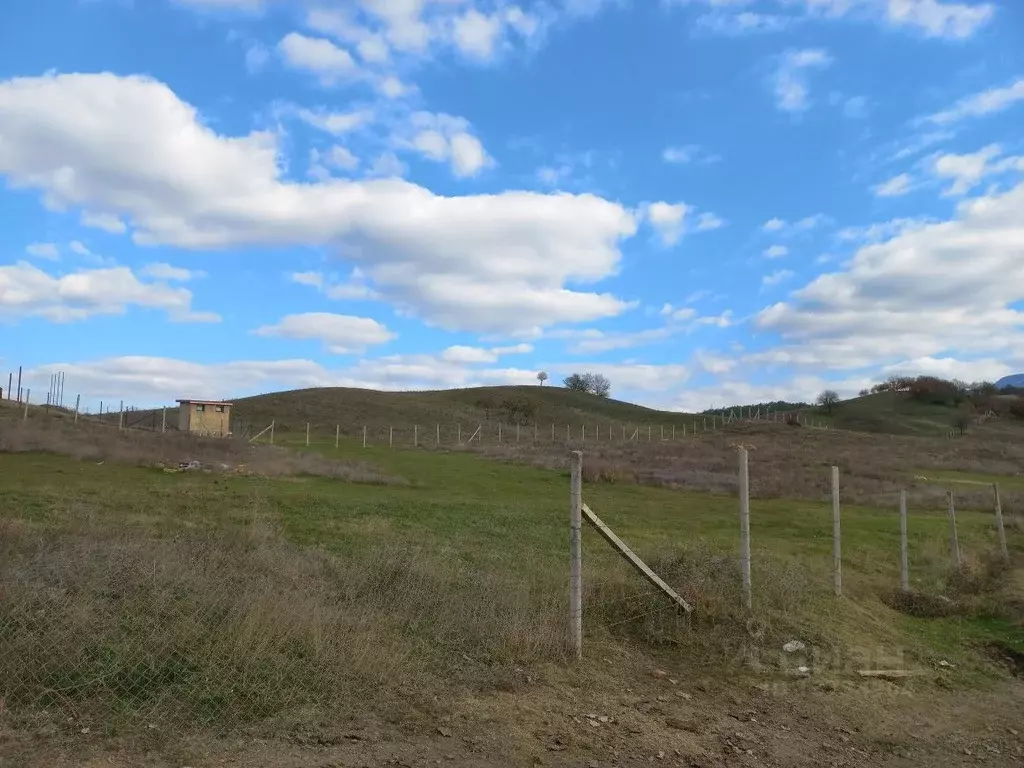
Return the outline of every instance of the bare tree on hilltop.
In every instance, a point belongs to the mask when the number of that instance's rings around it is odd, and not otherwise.
[[[549,377],[546,371],[541,371],[537,373],[536,377],[541,387],[545,384]]]
[[[584,392],[596,395],[600,397],[606,398],[610,396],[611,384],[609,379],[601,374],[591,373],[574,373],[564,379],[563,383],[566,388],[573,391]]]

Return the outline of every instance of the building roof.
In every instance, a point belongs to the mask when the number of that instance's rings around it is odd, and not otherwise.
[[[176,402],[180,404],[193,404],[216,405],[230,406],[234,403],[227,401],[195,399],[177,399]]]

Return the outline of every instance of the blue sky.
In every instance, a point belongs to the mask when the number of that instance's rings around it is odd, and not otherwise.
[[[849,395],[895,371],[991,380],[1024,367],[1024,4],[960,0],[347,0],[37,0],[8,7],[0,36],[0,372],[26,367],[26,383],[38,392],[53,369],[88,403],[124,399],[139,405],[319,385],[407,389],[531,382],[544,369],[555,383],[572,371],[601,371],[611,379],[615,397],[684,410],[779,398],[810,398],[827,385]]]

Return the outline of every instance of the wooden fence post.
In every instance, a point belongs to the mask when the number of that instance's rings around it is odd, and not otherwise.
[[[335,448],[338,449],[340,440],[340,424],[336,424],[336,429]]]
[[[166,433],[166,407],[162,407],[161,422],[161,433]],[[76,398],[76,420],[77,418],[77,412],[78,404]]]
[[[995,507],[995,511],[997,530],[1001,552],[1004,559],[1009,561],[1009,554],[1004,525],[1001,507],[1001,502],[998,482],[993,484]]]
[[[23,421],[27,421],[29,409],[30,394],[31,392],[30,388],[26,388],[25,393],[24,408],[23,417]]]
[[[499,445],[502,441],[502,426],[500,421],[498,424],[498,431],[497,436]]]
[[[741,559],[742,591],[744,607],[748,610],[752,608],[751,574],[750,527],[748,455],[747,449],[740,447],[739,452],[739,485],[740,507]]]
[[[274,443],[274,436],[275,430],[276,420],[272,420],[270,432],[270,444],[273,445]]]
[[[652,429],[650,425],[648,427],[648,442],[651,442],[651,439]]]
[[[832,466],[831,478],[832,507],[833,523],[833,555],[834,577],[834,589],[836,597],[842,597],[842,569],[841,546],[841,519],[840,496],[840,475],[838,466]]]
[[[461,423],[457,423],[457,443],[460,444],[462,443],[461,434]]]
[[[569,424],[567,422],[566,429],[566,441],[568,444],[571,440],[571,428]]]
[[[904,592],[910,591],[909,570],[908,541],[907,534],[907,518],[906,491],[901,489],[899,493],[900,533],[900,537],[901,587]]]
[[[585,423],[583,423],[581,427],[581,442],[585,442],[586,438]]]
[[[439,423],[436,423],[436,442],[437,446],[440,446],[440,428]]]
[[[79,415],[80,403],[80,394],[76,395],[76,399],[74,419],[74,424],[78,425],[77,424],[78,419]],[[1001,514],[1000,517],[1001,520]]]
[[[309,447],[310,441],[310,424],[308,421],[306,425],[306,430],[305,443],[306,447]]]
[[[389,426],[389,448],[393,447],[393,426]]]
[[[123,400],[121,400],[119,408],[119,431],[123,431],[124,417],[124,409]]]
[[[418,447],[418,425],[414,425],[414,447]]]
[[[574,451],[571,455],[570,519],[570,641],[573,653],[576,659],[582,659],[582,580],[581,557],[582,497],[582,452]]]
[[[955,517],[955,510],[953,492],[947,490],[947,507],[949,519],[950,531],[950,543],[951,553],[955,563],[958,568],[962,566],[962,560],[958,540]]]
[[[367,426],[364,425],[362,429],[362,447],[365,449],[367,446]]]
[[[520,425],[517,421],[516,426],[516,443],[518,444],[520,441]]]

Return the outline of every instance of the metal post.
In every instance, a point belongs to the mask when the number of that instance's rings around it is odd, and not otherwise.
[[[744,607],[748,610],[752,608],[750,540],[748,452],[746,448],[739,448],[739,484],[740,506],[741,558],[742,591]]]
[[[840,475],[838,466],[833,466],[831,479],[832,483],[833,544],[834,588],[837,597],[842,597],[842,569],[841,546],[841,521],[840,498]]]
[[[582,501],[582,451],[573,451],[571,457],[570,518],[570,641],[575,659],[582,659],[582,578],[581,555]]]
[[[958,568],[962,566],[962,560],[958,540],[955,517],[955,510],[953,492],[951,490],[947,492],[947,506],[950,528],[950,543],[951,553],[955,563]]]
[[[19,366],[18,370],[17,389],[18,396],[17,399],[20,404],[22,396],[22,366]]]
[[[1004,559],[1009,561],[1009,554],[1004,525],[1001,507],[1001,501],[998,483],[994,483],[993,487],[995,503],[995,511],[997,530],[1001,552]]]
[[[909,573],[908,541],[907,534],[907,518],[906,491],[901,488],[899,496],[900,528],[901,544],[900,560],[901,562],[901,589],[906,592],[910,590]]]

